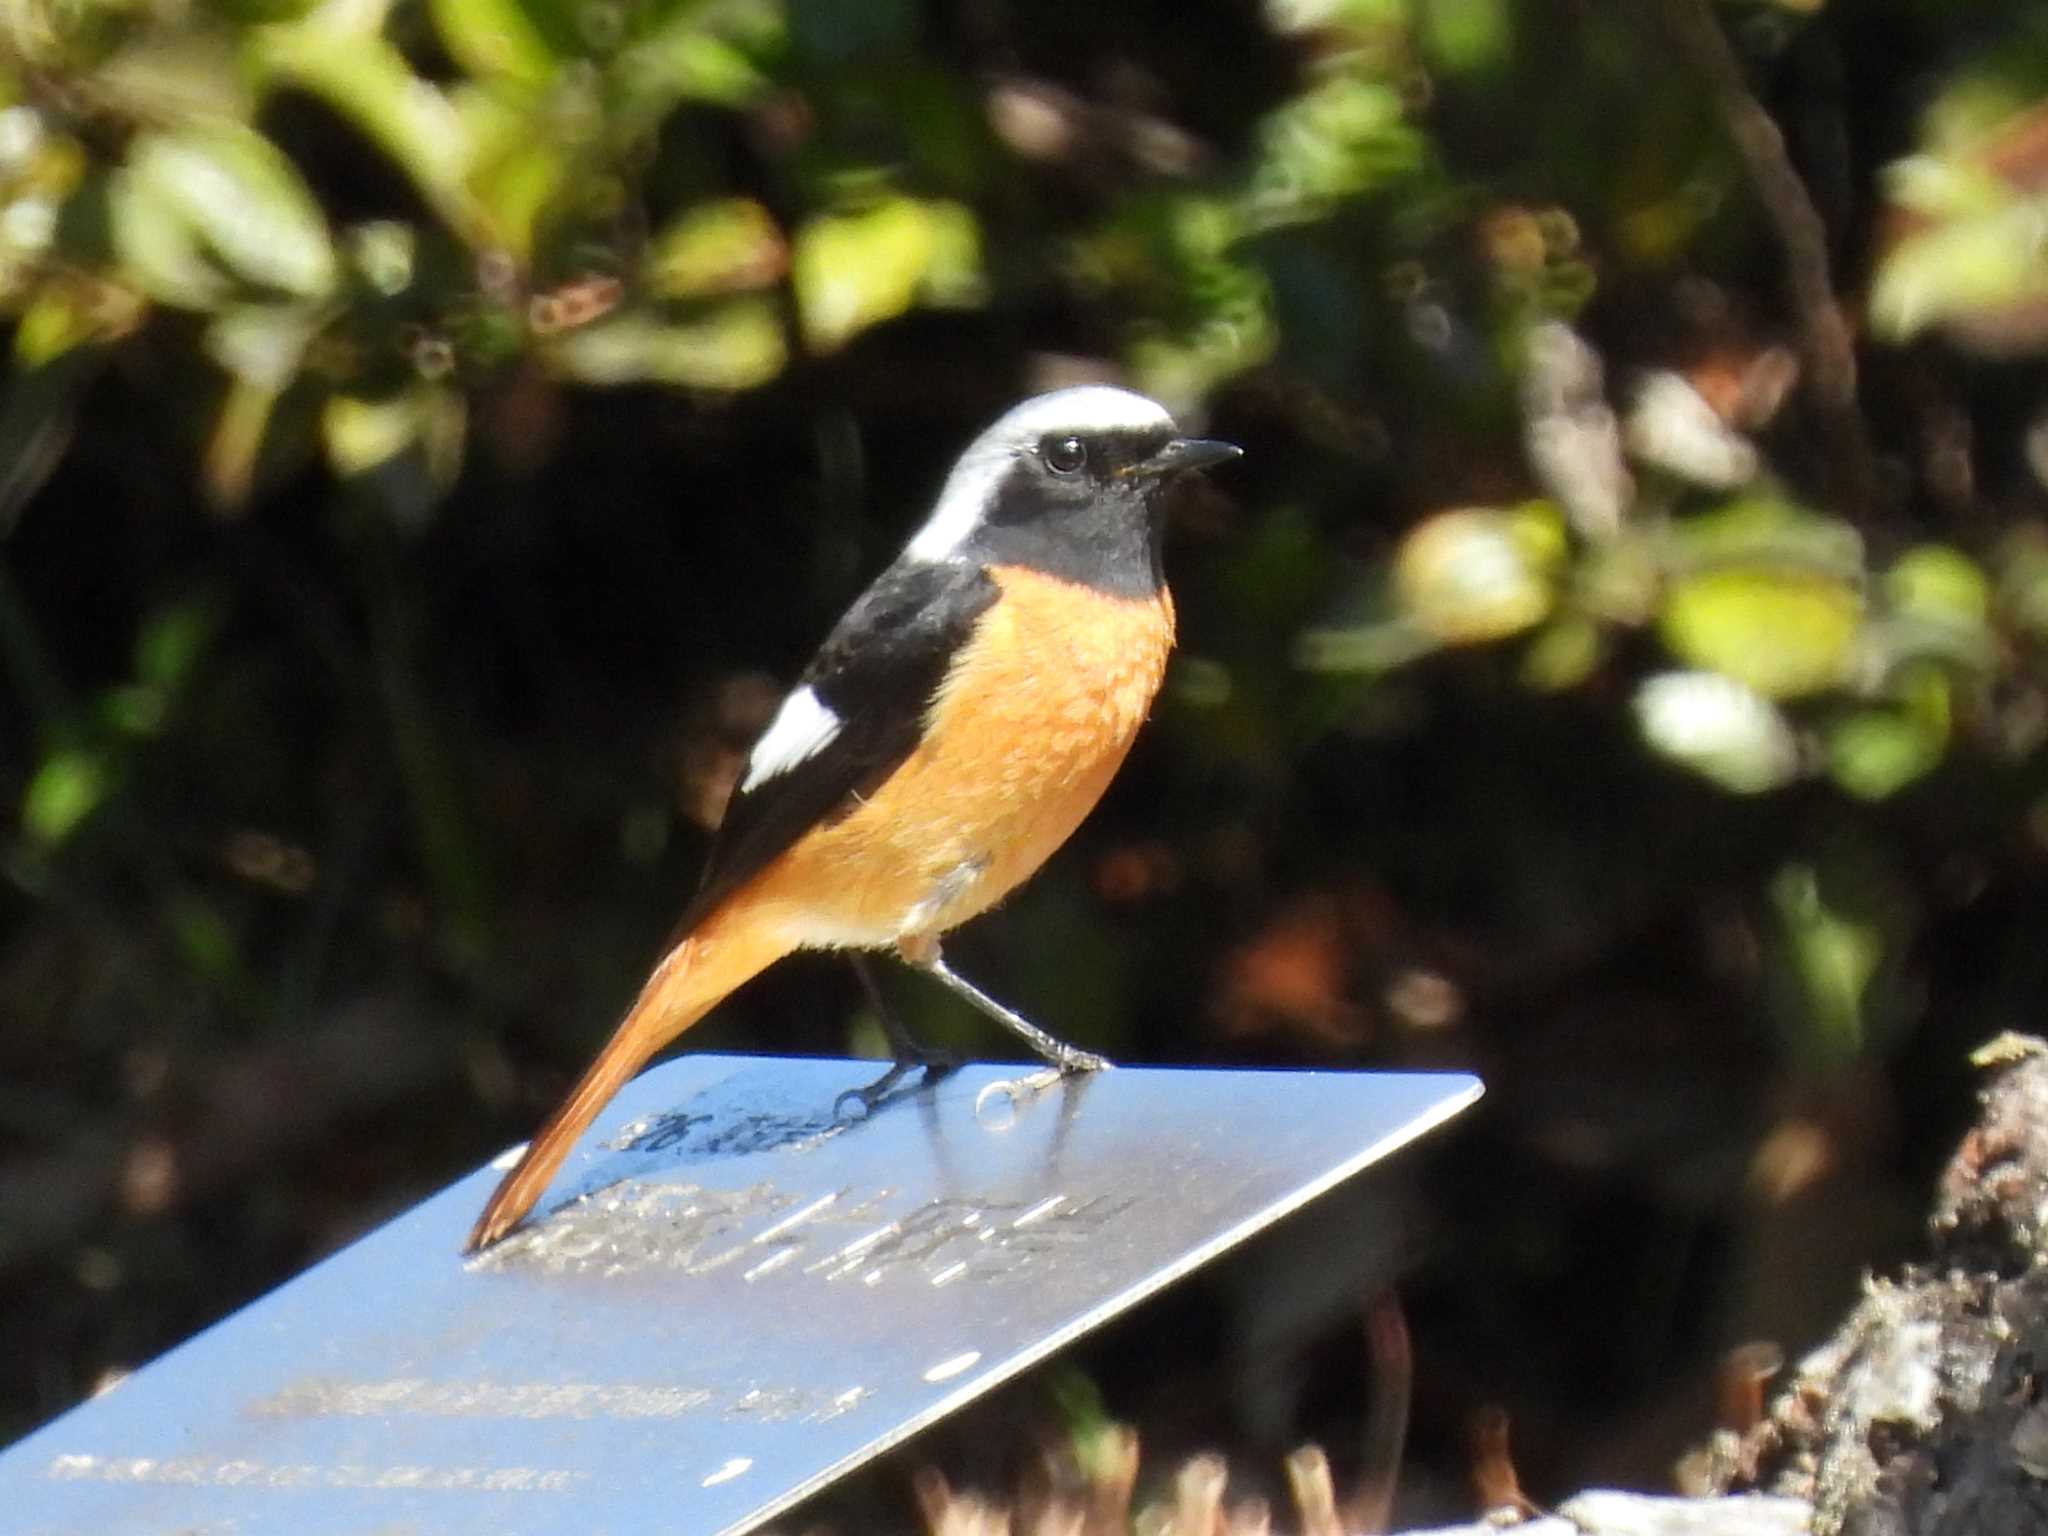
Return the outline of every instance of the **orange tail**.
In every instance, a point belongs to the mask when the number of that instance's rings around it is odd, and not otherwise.
[[[615,1094],[661,1048],[698,1021],[732,991],[793,948],[739,913],[740,922],[728,925],[719,913],[674,946],[663,958],[609,1041],[493,1192],[465,1243],[465,1252],[476,1252],[496,1242],[527,1215],[556,1173],[578,1137]]]

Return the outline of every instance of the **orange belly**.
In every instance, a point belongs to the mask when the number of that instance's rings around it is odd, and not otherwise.
[[[1173,637],[1173,610],[1165,589],[1143,600],[1120,599],[1021,567],[992,567],[1003,596],[982,617],[929,711],[923,742],[863,805],[806,835],[743,890],[745,904],[801,947],[875,947],[933,937],[987,909],[1032,874],[1086,817],[1120,767],[1160,685]]]

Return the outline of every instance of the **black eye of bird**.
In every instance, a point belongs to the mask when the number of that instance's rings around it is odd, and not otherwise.
[[[1087,447],[1077,436],[1067,436],[1056,439],[1049,439],[1041,446],[1042,457],[1049,468],[1057,475],[1071,475],[1082,469],[1087,461]]]

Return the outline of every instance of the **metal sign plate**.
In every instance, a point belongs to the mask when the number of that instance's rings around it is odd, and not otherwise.
[[[106,1536],[364,1536],[676,1531],[735,1536],[1113,1316],[1456,1112],[1480,1092],[1469,1076],[1114,1069],[1022,1099],[992,1088],[1018,1069],[974,1066],[851,1121],[834,1116],[840,1094],[873,1078],[875,1062],[695,1056],[656,1069],[626,1089],[572,1159],[536,1222],[479,1260],[456,1252],[497,1173],[481,1170],[0,1454],[0,1494],[13,1532]]]

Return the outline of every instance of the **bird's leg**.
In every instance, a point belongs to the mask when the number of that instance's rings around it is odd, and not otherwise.
[[[868,954],[853,951],[848,957],[871,1009],[878,1019],[890,1044],[893,1060],[906,1070],[922,1067],[941,1075],[959,1064],[947,1053],[927,1045],[918,1039],[883,995]]]
[[[935,939],[899,940],[898,949],[905,961],[932,976],[989,1017],[1025,1041],[1041,1057],[1063,1074],[1098,1071],[1112,1065],[1106,1058],[1065,1043],[992,998],[950,969],[944,962]]]
[[[867,955],[856,952],[848,956],[858,980],[889,1041],[893,1060],[886,1073],[867,1085],[841,1094],[835,1104],[835,1113],[843,1113],[850,1100],[859,1104],[864,1114],[871,1114],[906,1076],[915,1071],[924,1071],[927,1084],[934,1083],[957,1068],[959,1063],[947,1053],[927,1046],[918,1040],[884,998]]]

